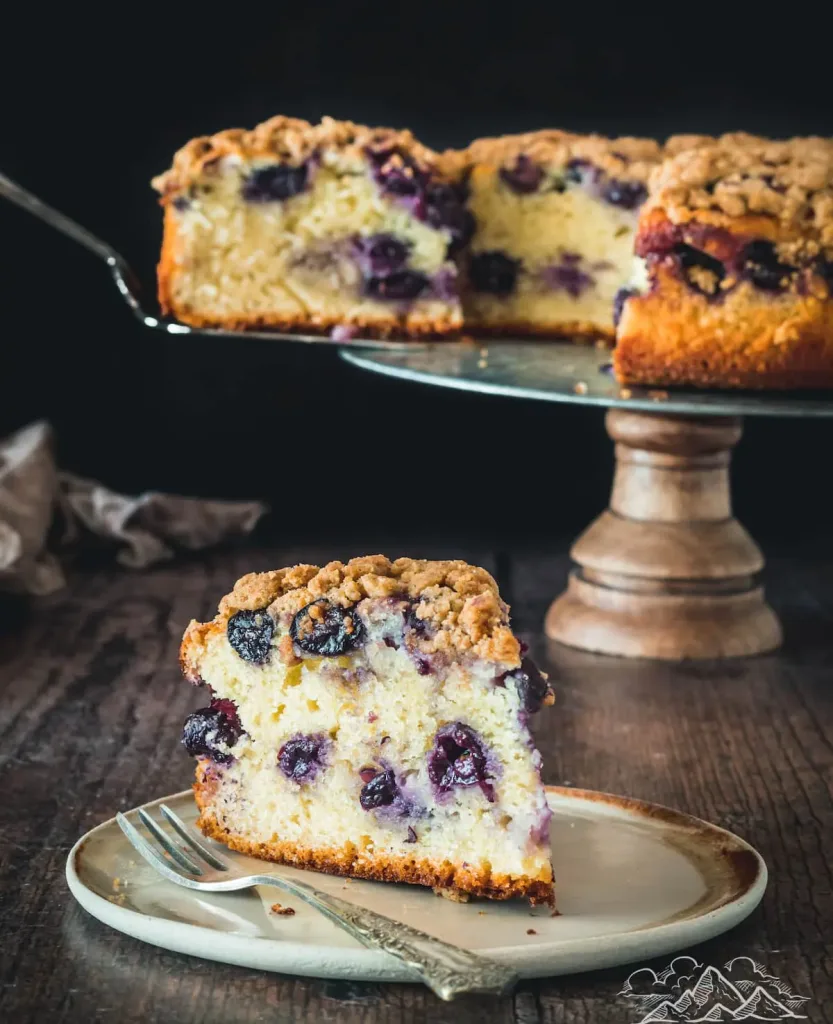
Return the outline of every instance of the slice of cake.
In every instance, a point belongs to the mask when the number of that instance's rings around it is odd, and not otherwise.
[[[529,715],[554,699],[546,680],[524,654],[509,626],[508,612],[489,573],[460,561],[435,562],[374,556],[318,567],[306,565],[243,577],[222,601],[212,622],[190,624],[182,641],[181,660],[185,677],[210,689],[211,704],[188,718],[182,741],[198,759],[196,793],[202,832],[237,850],[282,863],[355,877],[429,885],[452,896],[523,897],[536,904],[554,901],[549,834],[550,812],[540,775],[541,761],[528,727]]]
[[[554,130],[475,141],[464,155],[468,168],[469,204],[476,226],[469,253],[465,307],[466,328],[474,331],[555,336],[595,336],[612,340],[614,299],[620,288],[632,284],[634,239],[639,209],[645,199],[648,174],[661,157],[661,147],[653,140],[576,135]]]
[[[680,150],[655,171],[650,182],[651,198],[642,211],[635,250],[648,266],[646,287],[622,294],[614,364],[618,379],[625,383],[760,388],[833,387],[833,140],[815,138],[773,141],[738,133]]]
[[[160,303],[163,311],[190,325],[240,329],[260,327],[318,332],[334,329],[345,339],[353,332],[368,336],[439,336],[460,330],[462,320],[454,253],[467,242],[471,228],[459,186],[443,174],[437,155],[418,143],[409,132],[370,128],[325,118],[318,125],[278,116],[250,131],[232,130],[191,141],[177,153],[172,169],[153,180],[165,210],[163,247],[158,275]]]

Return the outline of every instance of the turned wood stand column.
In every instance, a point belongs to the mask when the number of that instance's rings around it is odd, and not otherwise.
[[[729,483],[730,454],[741,435],[741,418],[664,415],[610,409],[606,417],[607,432],[615,442],[616,468],[609,508],[577,539],[570,553],[577,565],[570,575],[568,589],[550,606],[545,625],[547,636],[570,646],[612,655],[669,659],[726,657],[757,654],[777,648],[782,641],[779,621],[766,603],[758,576],[764,565],[762,553],[742,525],[732,517]]]

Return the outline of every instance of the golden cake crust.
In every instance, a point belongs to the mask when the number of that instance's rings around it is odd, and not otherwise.
[[[461,322],[458,318],[444,318],[425,316],[412,312],[400,317],[393,315],[385,317],[381,314],[372,318],[352,318],[348,321],[342,317],[329,317],[318,315],[294,318],[272,315],[220,317],[205,316],[171,301],[162,301],[161,296],[169,291],[167,272],[160,265],[160,304],[164,313],[173,315],[180,322],[196,328],[211,328],[242,332],[262,329],[300,334],[329,336],[334,328],[348,327],[356,330],[356,337],[376,339],[432,339],[455,338],[460,334]]]
[[[520,665],[520,647],[508,624],[508,608],[500,598],[495,581],[487,571],[458,560],[432,561],[403,558],[391,561],[382,554],[351,559],[347,564],[335,561],[323,567],[304,564],[274,571],[248,574],[237,581],[232,591],[221,600],[217,617],[209,623],[191,622],[184,635],[180,655],[183,672],[189,679],[199,675],[198,662],[206,641],[213,633],[223,630],[228,619],[238,611],[268,608],[275,620],[291,619],[303,607],[320,598],[347,607],[367,598],[404,597],[416,603],[416,616],[434,626],[435,634],[418,641],[424,653],[454,652],[472,655],[511,667]]]
[[[197,826],[205,835],[222,843],[234,850],[257,858],[329,874],[381,881],[424,885],[455,894],[501,900],[520,898],[535,904],[554,906],[554,891],[552,875],[537,878],[496,875],[464,864],[460,865],[419,856],[386,856],[374,851],[372,857],[363,858],[354,844],[348,843],[340,848],[303,847],[294,842],[282,841],[278,838],[266,843],[258,842],[232,832],[223,826],[212,810],[212,801],[216,785],[202,764],[198,764],[194,789],[196,802],[200,811]]]
[[[761,300],[750,284],[741,284],[737,291],[716,302],[691,290],[666,267],[657,267],[654,290],[647,295],[630,297],[624,308],[613,358],[616,379],[625,384],[712,387],[763,388],[823,388],[833,386],[833,303],[822,297],[791,292]]]
[[[152,180],[153,187],[161,194],[163,203],[198,179],[208,165],[223,157],[233,156],[245,161],[269,159],[294,165],[300,164],[314,154],[326,149],[337,149],[346,157],[364,158],[367,152],[393,150],[406,153],[418,166],[426,170],[452,167],[451,163],[441,164],[438,154],[421,144],[410,131],[367,126],[325,117],[316,125],[300,119],[277,115],[251,130],[229,129],[212,135],[193,138],[175,154],[172,167]]]
[[[508,337],[550,339],[556,338],[565,339],[572,339],[582,343],[603,342],[613,346],[615,335],[614,329],[591,321],[560,321],[556,324],[519,319],[498,323],[479,323],[476,316],[470,316],[465,325],[484,337]]]
[[[619,179],[645,181],[662,156],[661,146],[653,139],[633,137],[609,138],[598,135],[580,135],[554,129],[475,140],[460,156],[469,167],[476,164],[503,167],[513,164],[519,155],[524,154],[535,162],[560,167],[576,159],[589,161],[613,177]]]

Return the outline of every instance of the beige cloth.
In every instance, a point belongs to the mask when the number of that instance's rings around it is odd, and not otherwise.
[[[51,431],[47,423],[38,421],[0,442],[0,589],[39,595],[51,593],[65,585],[65,577],[56,552],[77,545],[86,533],[112,541],[117,563],[136,570],[172,557],[177,549],[197,550],[252,531],[268,508],[260,502],[229,502],[205,500],[150,492],[134,497],[117,494],[96,482],[58,471],[54,458]]]

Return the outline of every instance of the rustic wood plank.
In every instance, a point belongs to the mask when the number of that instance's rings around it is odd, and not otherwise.
[[[102,926],[75,905],[62,877],[66,853],[79,834],[114,811],[189,785],[192,767],[177,745],[180,723],[199,698],[179,679],[175,651],[189,617],[208,614],[235,577],[250,569],[337,556],[334,549],[232,549],[137,575],[107,568],[74,574],[70,589],[32,607],[23,619],[17,610],[0,615],[0,761],[5,799],[0,804],[0,1018],[26,1022],[238,1021],[439,1022],[622,1022],[632,1017],[617,994],[628,971],[623,969],[526,984],[512,997],[500,1001],[472,998],[447,1007],[419,986],[376,986],[286,978],[188,958],[143,945]],[[771,598],[785,621],[788,645],[778,656],[717,664],[667,665],[596,657],[545,643],[539,629],[548,603],[563,584],[569,562],[562,552],[464,552],[496,573],[513,608],[513,620],[552,673],[559,701],[537,725],[548,781],[616,792],[671,805],[732,828],[763,852],[773,877],[762,907],[743,926],[695,951],[705,962],[721,964],[734,955],[754,955],[810,999],[810,1020],[833,1021],[833,870],[829,844],[833,831],[833,693],[829,683],[833,655],[822,623],[833,621],[833,588],[819,559],[773,559],[769,569]],[[417,553],[438,557],[457,553],[452,545],[435,544]]]
[[[672,806],[733,830],[760,850],[770,869],[770,884],[761,907],[741,927],[693,951],[705,962],[719,965],[738,954],[756,957],[799,992],[812,998],[807,1010],[812,1020],[833,1021],[833,962],[831,942],[833,915],[833,862],[828,845],[833,834],[833,692],[830,687],[831,648],[822,631],[833,619],[833,594],[822,563],[775,558],[768,569],[770,595],[785,624],[787,644],[780,655],[711,663],[668,664],[599,657],[547,642],[535,631],[534,649],[550,670],[557,697],[554,715],[539,719],[537,733],[549,782],[620,793]],[[627,972],[621,970],[538,983],[544,1021],[606,1022],[627,1019],[625,1007],[615,997]],[[531,551],[512,558],[515,612],[525,628],[539,629],[548,604],[563,582],[570,561],[562,554],[548,558]]]

